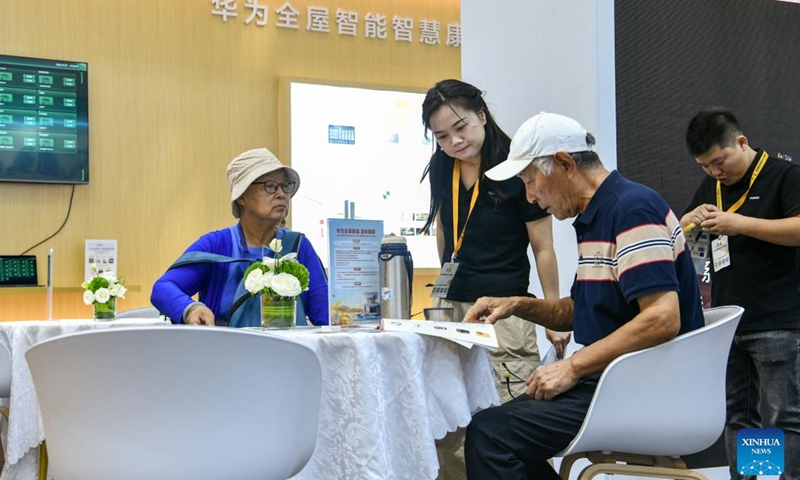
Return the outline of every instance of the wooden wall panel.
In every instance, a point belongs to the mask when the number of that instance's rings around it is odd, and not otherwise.
[[[285,2],[259,0],[270,9],[267,27],[243,24],[248,13],[243,0],[237,1],[239,17],[225,23],[211,14],[212,2],[197,0],[147,0],[127,1],[93,0],[3,0],[0,4],[0,52],[4,54],[89,62],[90,185],[76,187],[70,219],[60,234],[32,251],[40,260],[40,277],[44,279],[47,249],[55,248],[55,286],[76,287],[82,282],[85,238],[119,239],[119,273],[141,291],[131,292],[118,308],[125,309],[148,305],[152,283],[198,235],[232,224],[224,166],[240,151],[265,146],[278,153],[279,78],[287,76],[317,78],[333,81],[424,88],[443,78],[460,76],[460,49],[443,45],[431,46],[419,42],[416,28],[412,43],[396,42],[391,38],[392,15],[440,21],[444,44],[446,23],[460,23],[459,0],[332,0],[290,1],[301,14],[299,31],[277,29],[275,10]],[[18,254],[55,232],[64,220],[72,186],[0,183],[0,254]],[[358,38],[337,35],[332,14],[339,8],[358,12],[360,17],[371,11],[388,15],[390,39],[377,41],[363,38],[363,23],[359,23]],[[41,318],[45,297],[40,294],[13,294],[6,289],[0,296],[0,320]],[[54,318],[69,318],[91,315],[88,306],[83,311],[76,293],[59,293],[54,302]],[[332,32],[327,34],[305,31],[307,6],[329,7]]]

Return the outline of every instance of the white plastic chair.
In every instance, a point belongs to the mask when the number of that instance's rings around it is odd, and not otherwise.
[[[314,351],[302,344],[264,333],[235,329],[186,326],[182,328],[145,327],[98,330],[54,338],[31,347],[26,353],[40,405],[49,456],[50,472],[60,480],[128,480],[157,479],[216,480],[223,478],[242,480],[284,480],[301,471],[312,455],[316,442],[321,392],[321,367]]]
[[[588,480],[600,474],[613,474],[681,479],[707,480],[704,475],[688,470],[679,456],[698,452],[713,444],[723,430],[725,421],[725,372],[732,339],[744,309],[735,305],[704,310],[705,326],[652,348],[626,354],[613,361],[602,374],[585,419],[577,435],[567,448],[556,455],[563,457],[559,473],[562,479],[569,480],[570,469],[577,459],[586,457],[592,463],[581,472],[578,478]]]

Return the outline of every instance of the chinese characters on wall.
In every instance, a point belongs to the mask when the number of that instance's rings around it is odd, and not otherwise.
[[[425,19],[417,21],[415,27],[415,19],[400,17],[394,14],[390,19],[385,13],[368,12],[361,17],[359,12],[342,10],[338,8],[332,13],[328,7],[309,6],[303,15],[288,1],[272,12],[268,9],[268,5],[259,3],[266,0],[244,0],[241,12],[244,24],[265,27],[271,22],[278,28],[299,30],[303,24],[306,31],[328,34],[335,31],[339,35],[344,35],[356,37],[360,35],[368,39],[383,40],[391,38],[397,42],[412,42],[417,41],[426,45],[442,45],[457,48],[461,46],[461,24],[446,24],[443,31],[440,21]],[[238,19],[240,14],[239,7],[240,0],[211,0],[212,7],[211,14],[218,17],[224,23]]]

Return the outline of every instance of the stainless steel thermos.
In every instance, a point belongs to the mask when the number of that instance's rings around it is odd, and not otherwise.
[[[400,236],[388,235],[383,237],[379,254],[380,300],[381,318],[410,319],[412,297],[411,293],[413,278],[413,262],[411,254],[408,250],[405,237]]]

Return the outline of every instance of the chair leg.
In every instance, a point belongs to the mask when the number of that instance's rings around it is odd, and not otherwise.
[[[39,447],[39,467],[38,480],[46,480],[47,476],[48,464],[48,458],[46,446],[46,441],[43,441]]]
[[[587,454],[584,452],[573,454],[563,457],[561,463],[560,462],[559,475],[562,480],[569,480],[570,471],[572,467],[576,461],[582,458],[586,458]]]
[[[673,468],[620,464],[612,464],[602,463],[588,466],[581,472],[578,478],[580,480],[590,480],[601,474],[653,477],[654,478],[664,478],[680,480],[709,480],[706,476],[698,472],[687,470]]]

